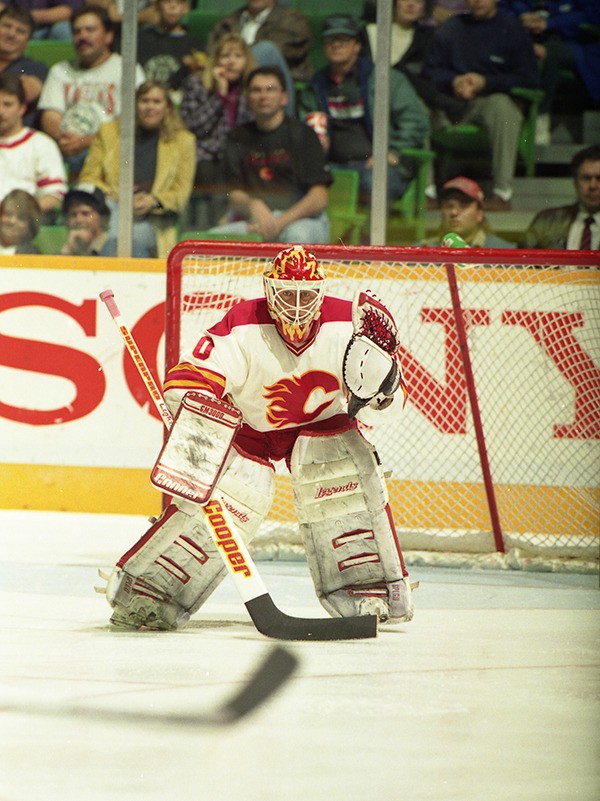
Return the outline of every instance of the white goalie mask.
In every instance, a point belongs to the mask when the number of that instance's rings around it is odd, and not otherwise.
[[[286,342],[291,344],[304,342],[310,333],[312,323],[316,320],[319,315],[325,292],[325,275],[315,256],[302,246],[298,245],[283,250],[275,258],[272,265],[264,275],[263,279],[266,298],[270,315],[275,320],[279,332]]]

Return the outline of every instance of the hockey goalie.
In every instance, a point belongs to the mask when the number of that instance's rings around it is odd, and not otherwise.
[[[333,618],[376,613],[382,622],[409,621],[413,615],[410,585],[391,512],[382,468],[375,450],[362,434],[358,422],[366,409],[383,410],[406,392],[397,356],[399,344],[396,324],[384,304],[369,291],[358,292],[353,302],[325,294],[326,277],[315,256],[300,245],[282,249],[264,273],[264,297],[240,302],[201,335],[191,354],[169,371],[164,384],[166,402],[174,414],[189,406],[188,398],[227,403],[241,414],[241,421],[215,475],[215,487],[248,544],[269,512],[273,500],[275,463],[284,459],[291,474],[296,510],[315,591],[322,605]],[[216,550],[201,506],[175,494],[172,502],[135,545],[121,557],[108,580],[107,597],[113,609],[111,623],[119,628],[171,630],[180,627],[200,608],[225,575],[225,567]],[[193,466],[211,446],[212,435],[182,425],[177,414],[169,439],[177,444],[171,450]]]

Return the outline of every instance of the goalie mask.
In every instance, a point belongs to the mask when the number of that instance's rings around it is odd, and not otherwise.
[[[272,265],[263,276],[264,289],[270,315],[275,320],[279,333],[286,342],[293,345],[305,342],[309,337],[312,325],[319,315],[325,292],[325,275],[315,256],[302,246],[297,245],[281,251],[274,259]]]

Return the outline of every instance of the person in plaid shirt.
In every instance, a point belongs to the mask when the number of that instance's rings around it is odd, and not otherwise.
[[[182,98],[180,112],[187,127],[196,137],[196,187],[204,194],[207,204],[208,226],[215,225],[226,208],[226,201],[223,194],[218,192],[221,181],[221,160],[228,132],[236,125],[250,121],[253,117],[243,91],[243,83],[246,76],[256,65],[250,48],[239,33],[228,33],[219,39],[203,71],[187,76],[182,85]]]

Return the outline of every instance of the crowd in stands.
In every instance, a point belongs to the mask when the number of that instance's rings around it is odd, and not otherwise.
[[[365,0],[359,13],[350,14],[344,4],[323,2],[319,14],[302,10],[302,0],[242,0],[237,8],[203,15],[212,25],[201,30],[190,23],[203,12],[205,0],[139,0],[134,110],[132,256],[165,258],[185,228],[278,242],[329,243],[328,192],[338,170],[351,170],[358,175],[360,203],[368,207],[373,187],[375,80],[378,39],[376,0]],[[446,232],[458,233],[471,247],[598,249],[600,236],[600,145],[585,148],[573,158],[574,204],[534,214],[519,242],[510,242],[492,233],[485,212],[511,209],[524,123],[532,101],[539,105],[535,135],[538,146],[549,144],[565,75],[580,110],[600,108],[600,2],[589,0],[394,0],[390,55],[387,197],[390,216],[419,170],[418,153],[435,147],[436,137],[475,125],[485,132],[490,149],[488,177],[480,175],[467,158],[449,165],[438,153],[430,165],[428,206],[440,209],[440,233],[413,244],[437,246]],[[78,255],[116,255],[119,224],[120,115],[123,107],[120,44],[125,0],[0,0],[0,254],[36,252],[39,227],[55,226],[65,231],[58,253]],[[39,39],[69,46],[68,57],[44,60]]]

